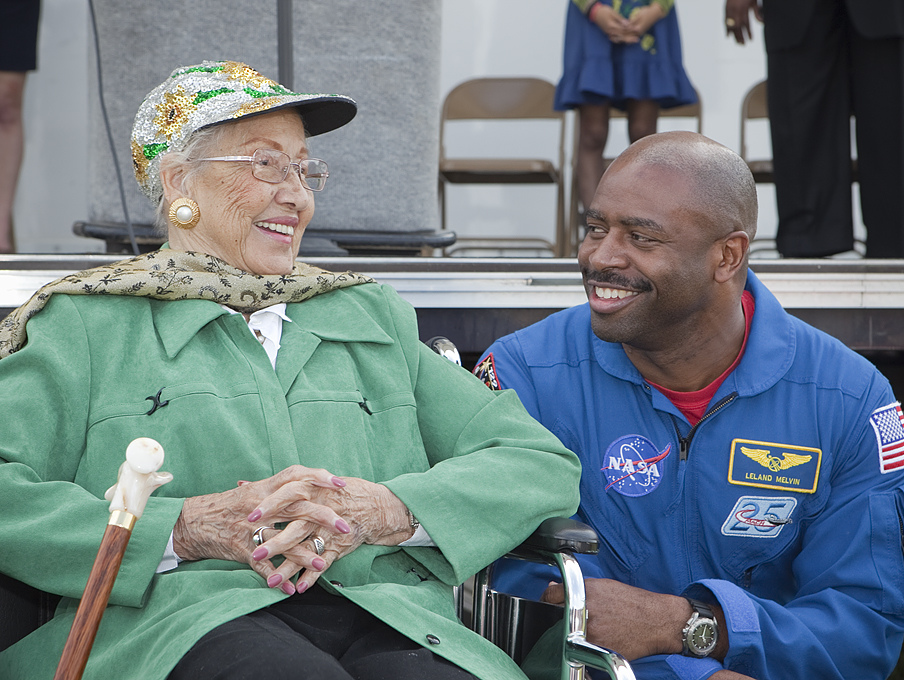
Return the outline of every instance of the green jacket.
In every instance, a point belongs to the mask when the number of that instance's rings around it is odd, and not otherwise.
[[[183,564],[169,573],[155,572],[185,497],[232,489],[240,479],[256,481],[295,463],[385,483],[419,519],[439,548],[362,546],[330,567],[321,581],[411,638],[484,679],[524,677],[502,652],[459,625],[453,613],[452,587],[520,542],[546,517],[572,515],[578,504],[579,462],[558,440],[527,415],[514,392],[493,393],[469,373],[429,351],[418,339],[414,310],[389,287],[367,284],[331,292],[288,307],[276,372],[240,315],[231,315],[213,302],[200,300],[168,302],[132,297],[54,295],[44,310],[28,322],[28,345],[0,362],[0,517],[0,571],[42,589],[65,596],[54,620],[0,655],[0,678],[51,678],[110,513],[102,494],[114,482],[129,441],[142,435],[161,442],[174,480],[156,492],[134,530],[84,677],[162,679],[197,639],[217,625],[285,598],[244,564],[211,560]],[[157,393],[162,406],[149,413]]]

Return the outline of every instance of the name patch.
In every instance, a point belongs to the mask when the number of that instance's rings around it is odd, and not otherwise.
[[[816,491],[822,455],[821,449],[791,445],[742,439],[734,439],[731,445],[728,480],[732,484],[805,493],[812,493]]]
[[[640,435],[627,435],[616,440],[609,446],[605,455],[606,467],[601,468],[607,483],[606,490],[612,489],[625,496],[636,497],[648,494],[657,488],[661,480],[659,464],[670,452],[670,444],[660,453],[650,440]]]
[[[728,536],[755,538],[774,538],[780,533],[785,524],[791,523],[791,515],[797,504],[797,499],[790,497],[768,497],[744,496],[739,499],[721,528],[721,534]]]

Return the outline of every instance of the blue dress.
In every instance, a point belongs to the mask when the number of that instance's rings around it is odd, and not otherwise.
[[[626,99],[655,100],[663,109],[697,102],[697,96],[684,70],[682,63],[680,35],[675,7],[662,19],[654,24],[637,44],[613,44],[602,30],[585,16],[573,2],[569,1],[564,44],[564,60],[563,75],[557,86],[555,104],[556,110],[569,110],[585,104],[609,104],[624,111]],[[624,14],[629,5],[640,5],[649,3],[623,0],[619,8]]]

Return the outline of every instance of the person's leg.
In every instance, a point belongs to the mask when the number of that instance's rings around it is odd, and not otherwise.
[[[475,680],[474,676],[403,635],[362,608],[340,596],[330,594],[320,588],[315,588],[302,595],[289,598],[268,609],[300,635],[337,659],[348,674],[356,680],[420,680],[425,677],[434,680]]]
[[[870,258],[904,258],[904,38],[865,39],[852,30],[851,47],[851,65],[852,97],[855,115],[861,206],[863,221],[867,229],[867,245],[866,256]]]
[[[849,250],[853,247],[850,157],[850,120],[849,55],[847,47],[848,28],[842,2],[830,1],[816,3],[806,38],[797,48],[768,51],[768,99],[779,223],[776,241],[780,253],[786,257],[819,257]]]
[[[579,140],[576,167],[578,190],[578,194],[585,211],[589,207],[603,173],[603,154],[608,137],[609,121],[609,107],[607,103],[600,105],[581,105],[580,110]]]
[[[652,100],[642,100],[628,99],[626,104],[628,119],[628,133],[629,139],[632,144],[643,137],[656,133],[657,129],[657,124],[660,108],[657,102]]]
[[[355,680],[382,680],[389,678],[396,680],[419,680],[424,677],[433,680],[476,680],[475,676],[406,637],[362,610],[363,618],[369,619],[362,622],[354,642],[340,659],[343,666]]]
[[[225,623],[204,635],[183,657],[168,676],[168,680],[257,680],[264,678],[268,680],[351,680],[352,676],[347,673],[335,657],[320,649],[268,610],[264,609]]]
[[[22,161],[24,144],[22,114],[22,103],[26,72],[18,72],[0,71],[0,253],[13,253],[12,226],[12,211],[19,171]]]
[[[389,678],[396,680],[420,680],[424,678],[439,680],[475,680],[474,676],[409,639],[349,600],[316,587],[303,594],[288,598],[267,608],[223,624],[202,637],[179,662],[167,680],[256,680],[263,677],[269,680],[375,680]]]

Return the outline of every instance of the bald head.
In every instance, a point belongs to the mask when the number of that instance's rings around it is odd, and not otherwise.
[[[697,200],[696,206],[688,206],[707,218],[717,236],[739,230],[746,232],[751,240],[755,237],[758,211],[755,185],[752,174],[744,161],[730,149],[702,135],[692,132],[676,131],[650,135],[635,142],[612,163],[610,171],[633,164],[653,166],[675,172],[692,183]]]

